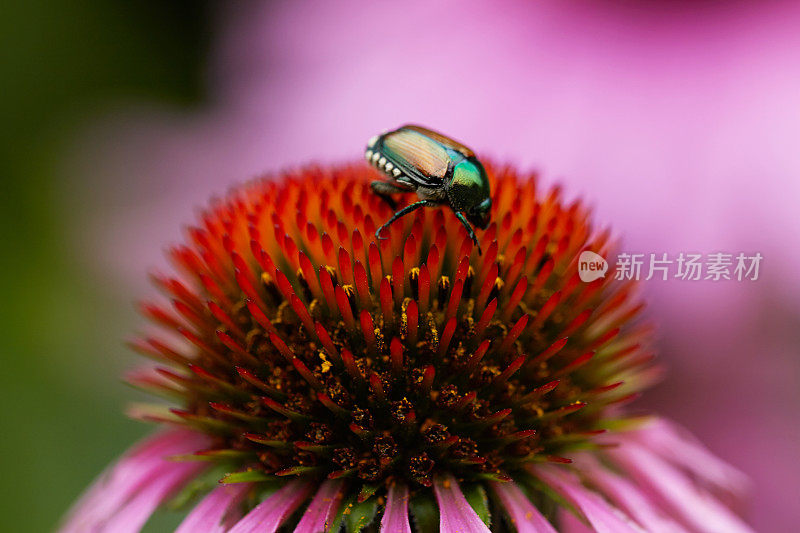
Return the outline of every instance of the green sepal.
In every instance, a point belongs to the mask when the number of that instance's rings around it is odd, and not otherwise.
[[[344,524],[344,532],[348,533],[352,532],[357,533],[367,526],[373,521],[377,511],[377,500],[373,500],[369,502],[358,503],[353,493],[346,497],[340,506],[335,517],[328,530],[333,533],[341,530]]]
[[[370,525],[373,521],[377,513],[378,502],[377,499],[371,499],[365,502],[361,502],[353,501],[344,506],[342,512],[344,519],[345,533],[358,533],[364,528]]]
[[[275,476],[281,477],[294,476],[308,474],[312,474],[320,472],[323,470],[322,467],[316,466],[294,466],[289,468],[276,472]]]
[[[474,476],[475,479],[484,481],[497,482],[507,482],[511,480],[511,479],[508,475],[494,472],[483,472]]]
[[[194,478],[188,483],[174,496],[163,506],[168,509],[178,511],[188,508],[189,504],[196,501],[209,492],[218,485],[220,478],[226,475],[229,470],[223,466],[216,466],[205,471]]]
[[[248,470],[246,471],[229,473],[222,478],[219,482],[223,484],[228,484],[250,482],[274,481],[278,479],[274,476],[259,470]]]
[[[654,417],[644,415],[646,416],[639,416],[615,419],[605,419],[600,421],[594,425],[593,429],[605,429],[612,432],[623,431],[628,431],[638,429],[645,424],[652,421]]]
[[[604,450],[614,445],[602,444],[589,440],[584,440],[582,441],[566,442],[560,445],[559,452],[561,455],[578,451],[590,450],[593,451]]]
[[[181,390],[173,388],[165,384],[163,385],[148,385],[140,383],[133,383],[123,379],[123,383],[136,390],[172,402],[176,401],[181,402],[185,400],[185,393]]]
[[[435,498],[431,491],[425,490],[410,500],[411,515],[413,516],[416,531],[425,532],[439,531],[439,513]]]
[[[583,523],[589,525],[585,517],[573,504],[547,484],[529,472],[515,474],[514,480],[517,484],[540,511],[549,519],[553,518],[558,507],[564,508],[575,516]]]
[[[216,450],[204,451],[191,454],[170,455],[168,459],[174,461],[201,461],[214,462],[241,462],[255,458],[255,453],[250,451],[226,449]]]
[[[133,419],[146,422],[167,423],[183,425],[182,420],[171,411],[171,406],[164,404],[140,402],[129,403],[126,409],[126,415]]]
[[[370,499],[381,486],[376,484],[368,484],[364,483],[358,495],[357,500],[360,504]]]
[[[461,489],[465,498],[475,512],[486,525],[487,527],[491,527],[491,513],[489,508],[489,504],[486,492],[482,484],[474,483],[462,485]]]

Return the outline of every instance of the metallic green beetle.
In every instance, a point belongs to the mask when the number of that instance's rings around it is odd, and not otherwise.
[[[470,222],[481,229],[486,229],[490,222],[492,205],[488,178],[484,168],[471,149],[448,137],[426,128],[414,125],[406,125],[370,139],[365,154],[366,159],[389,177],[389,181],[373,181],[370,186],[374,192],[381,196],[395,209],[397,205],[391,195],[398,193],[416,192],[419,200],[398,211],[375,232],[379,239],[381,231],[403,216],[425,206],[448,205],[465,228],[481,254],[480,247]]]

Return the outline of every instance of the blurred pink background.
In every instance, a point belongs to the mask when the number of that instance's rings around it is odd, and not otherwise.
[[[797,210],[800,190],[800,5],[788,2],[632,2],[554,0],[541,2],[296,2],[235,4],[222,10],[207,73],[211,96],[206,106],[187,113],[136,101],[96,118],[66,164],[72,178],[68,187],[87,207],[75,236],[86,248],[87,264],[113,276],[132,300],[147,291],[145,271],[162,263],[162,246],[178,239],[194,208],[244,178],[310,161],[340,161],[360,157],[367,137],[405,122],[418,122],[453,135],[487,156],[541,172],[545,182],[562,181],[570,195],[583,197],[596,207],[596,219],[623,236],[623,249],[641,252],[760,252],[764,257],[758,282],[643,282],[651,317],[658,323],[662,360],[668,368],[668,378],[639,403],[680,420],[720,455],[743,469],[754,480],[749,519],[759,531],[791,531],[800,521],[796,488],[800,482],[800,280],[798,276],[800,221]]]

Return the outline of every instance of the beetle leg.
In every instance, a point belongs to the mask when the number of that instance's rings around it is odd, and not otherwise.
[[[469,236],[478,249],[479,255],[482,255],[482,251],[479,243],[473,229],[469,223],[461,212],[456,211],[455,214],[456,218],[463,224],[467,231]]]
[[[391,197],[392,194],[412,192],[407,188],[385,181],[372,181],[370,184],[372,191],[386,201],[393,211],[397,208],[397,204],[394,198]]]
[[[387,222],[377,229],[375,233],[376,238],[381,239],[380,233],[398,219],[422,207],[427,206],[435,207],[440,204],[426,200],[422,200],[411,204],[396,212]]]

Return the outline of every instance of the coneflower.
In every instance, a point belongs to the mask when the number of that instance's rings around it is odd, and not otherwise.
[[[169,250],[176,274],[153,278],[171,304],[145,303],[141,312],[163,331],[132,342],[137,351],[159,363],[130,374],[129,382],[173,400],[173,405],[132,406],[130,414],[164,428],[131,450],[92,486],[63,523],[62,531],[138,531],[161,504],[193,506],[178,531],[362,531],[404,532],[555,531],[565,511],[594,531],[750,531],[724,503],[739,495],[743,477],[668,421],[628,415],[624,406],[657,378],[648,326],[636,318],[643,305],[631,294],[635,284],[607,277],[585,284],[577,274],[577,256],[585,249],[607,256],[613,250],[608,231],[593,230],[585,207],[578,201],[565,205],[558,187],[540,193],[534,176],[520,176],[511,168],[488,165],[495,222],[479,235],[481,256],[449,209],[423,209],[393,224],[378,241],[374,230],[392,214],[388,205],[368,188],[376,172],[363,164],[313,168],[253,181],[211,204],[188,231],[187,243]]]

